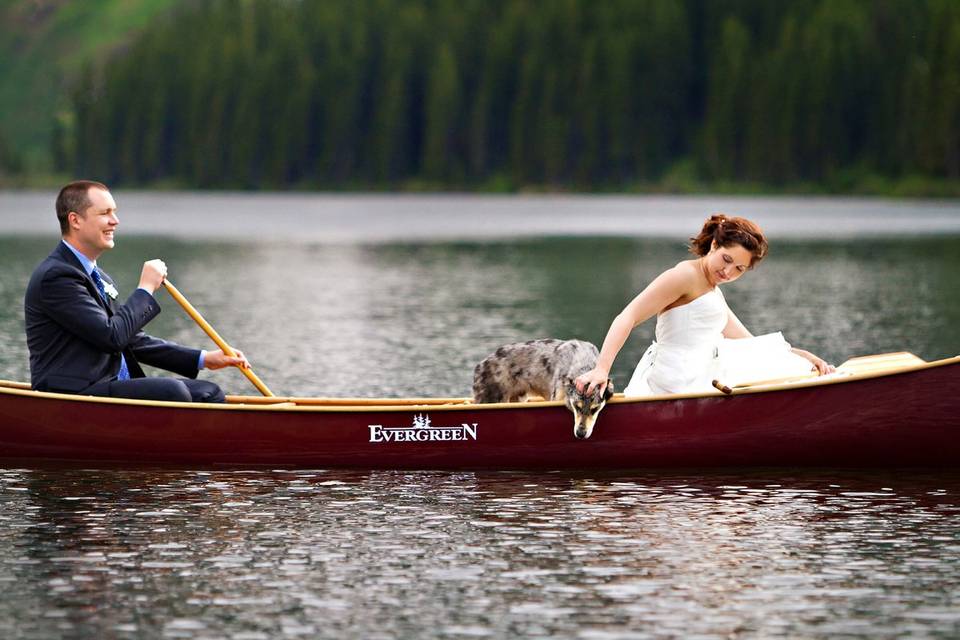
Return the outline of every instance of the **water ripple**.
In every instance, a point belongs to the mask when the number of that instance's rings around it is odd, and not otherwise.
[[[168,472],[11,470],[0,474],[0,581],[6,597],[0,604],[0,634],[9,637],[312,637],[703,637],[954,637],[960,626],[955,604],[960,574],[960,535],[955,524],[960,505],[960,474],[827,474],[707,476],[569,476],[564,474],[356,472]]]

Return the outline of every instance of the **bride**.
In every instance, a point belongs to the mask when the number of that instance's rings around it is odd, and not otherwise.
[[[821,375],[833,372],[834,367],[808,351],[790,347],[779,333],[754,338],[726,304],[718,286],[736,280],[762,260],[767,251],[767,242],[760,228],[746,218],[715,215],[706,221],[699,235],[691,239],[690,251],[699,258],[683,261],[659,275],[614,319],[607,333],[595,368],[575,379],[578,389],[605,388],[613,362],[634,327],[657,314],[656,340],[643,356],[624,392],[628,396],[712,391],[712,380],[718,379],[727,384],[798,374],[815,369]]]

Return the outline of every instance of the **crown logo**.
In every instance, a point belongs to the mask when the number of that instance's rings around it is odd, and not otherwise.
[[[429,416],[419,414],[414,416],[413,421],[413,428],[431,428],[431,422]]]

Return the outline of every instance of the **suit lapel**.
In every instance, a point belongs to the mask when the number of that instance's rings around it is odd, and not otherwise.
[[[79,271],[84,277],[86,286],[89,292],[94,298],[107,312],[108,316],[113,316],[113,305],[101,296],[97,287],[92,278],[88,275],[80,262],[74,254],[61,242],[53,253],[52,256],[69,265]],[[113,283],[108,277],[104,280]],[[105,274],[101,271],[102,278]]]

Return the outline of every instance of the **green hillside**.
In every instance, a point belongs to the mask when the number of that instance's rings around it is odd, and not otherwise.
[[[760,191],[858,193],[957,197],[960,193],[960,0],[556,0],[144,0],[0,0],[0,186],[57,183],[56,173],[91,176],[124,186],[212,188],[413,189],[639,191]]]
[[[5,0],[0,5],[0,150],[6,144],[26,162],[28,168],[43,171],[50,168],[50,145],[53,123],[59,112],[69,112],[69,88],[75,75],[89,62],[123,44],[162,13],[183,2],[182,0]]]
[[[58,153],[61,166],[117,184],[147,186],[166,184],[197,188],[448,189],[681,190],[754,189],[956,196],[960,177],[960,0],[566,0],[548,3],[534,0],[245,0],[204,0],[148,27],[124,55],[85,77],[72,107],[76,120]]]

